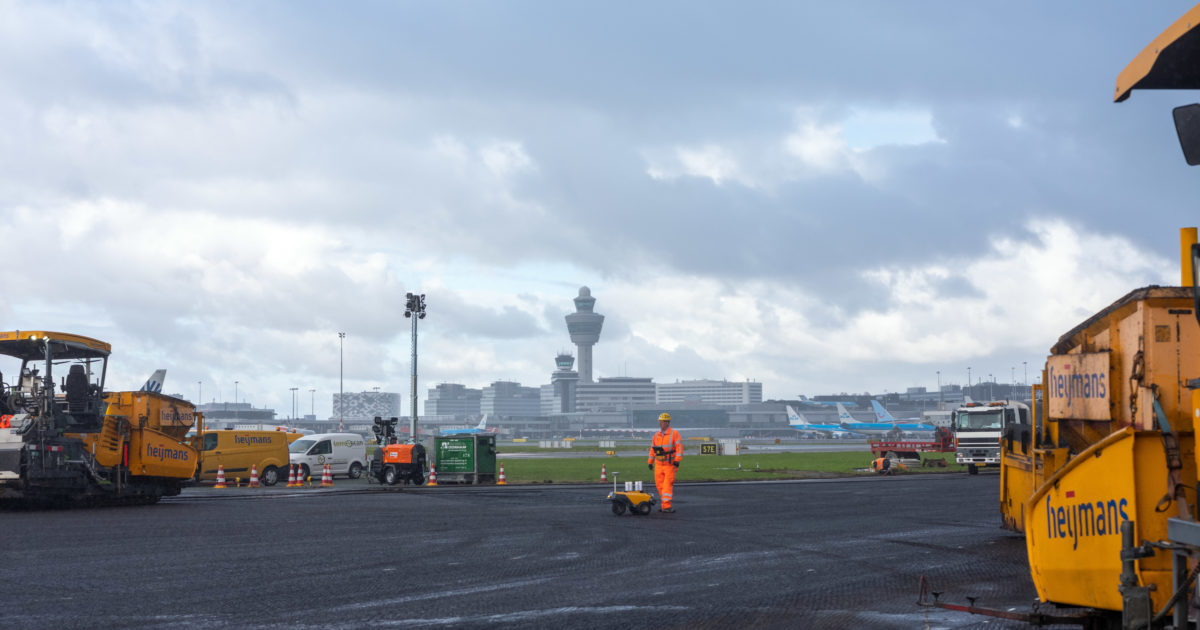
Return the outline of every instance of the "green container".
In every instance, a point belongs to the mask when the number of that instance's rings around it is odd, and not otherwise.
[[[440,436],[435,439],[435,463],[438,483],[462,483],[473,484],[496,483],[496,452],[494,435],[456,435],[454,436]]]

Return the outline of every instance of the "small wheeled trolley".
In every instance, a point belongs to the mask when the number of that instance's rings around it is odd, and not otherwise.
[[[620,516],[628,512],[632,514],[649,515],[655,503],[653,496],[646,492],[634,490],[617,491],[617,480],[618,472],[613,472],[613,490],[606,499],[611,502],[613,514]]]

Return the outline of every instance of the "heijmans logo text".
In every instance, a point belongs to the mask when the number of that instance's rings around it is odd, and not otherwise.
[[[1049,539],[1072,539],[1072,550],[1077,549],[1080,538],[1119,535],[1120,521],[1129,520],[1126,510],[1128,503],[1126,498],[1110,498],[1106,500],[1086,501],[1053,505],[1051,496],[1047,493],[1045,501],[1048,535]],[[1065,498],[1074,498],[1074,491],[1068,491]]]
[[[151,444],[147,444],[146,449],[146,457],[152,459],[157,459],[161,461],[168,459],[179,461],[189,461],[189,453],[187,449],[175,449]]]
[[[1107,373],[1101,372],[1068,372],[1056,371],[1051,364],[1048,370],[1047,391],[1051,398],[1065,399],[1069,408],[1075,399],[1099,399],[1106,398],[1108,393]]]

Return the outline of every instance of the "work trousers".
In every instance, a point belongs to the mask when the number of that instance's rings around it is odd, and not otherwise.
[[[666,462],[659,462],[655,461],[655,484],[661,498],[661,507],[664,509],[672,507],[673,495],[673,489],[675,481],[677,469],[673,464]]]

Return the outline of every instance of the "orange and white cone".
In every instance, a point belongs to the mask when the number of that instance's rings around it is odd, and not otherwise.
[[[213,488],[222,489],[227,488],[224,471],[223,469],[223,465],[219,465],[218,472],[216,480],[216,484]]]
[[[507,485],[507,483],[505,475],[504,466],[503,462],[500,462],[500,468],[498,482],[497,480],[497,485]]]
[[[322,487],[332,487],[334,486],[332,478],[331,465],[326,463],[323,468],[322,479],[320,485]]]
[[[297,481],[297,465],[293,465],[289,467],[289,477],[288,482],[286,488],[292,488],[299,487],[299,483]]]
[[[252,467],[248,487],[254,488],[259,487],[259,481],[257,472],[256,465],[252,464]]]
[[[435,466],[432,464],[430,464],[430,472],[429,479],[427,485],[430,486],[438,486],[437,482]]]
[[[607,482],[606,468],[604,464],[602,464],[602,469],[600,479],[601,482]]]

